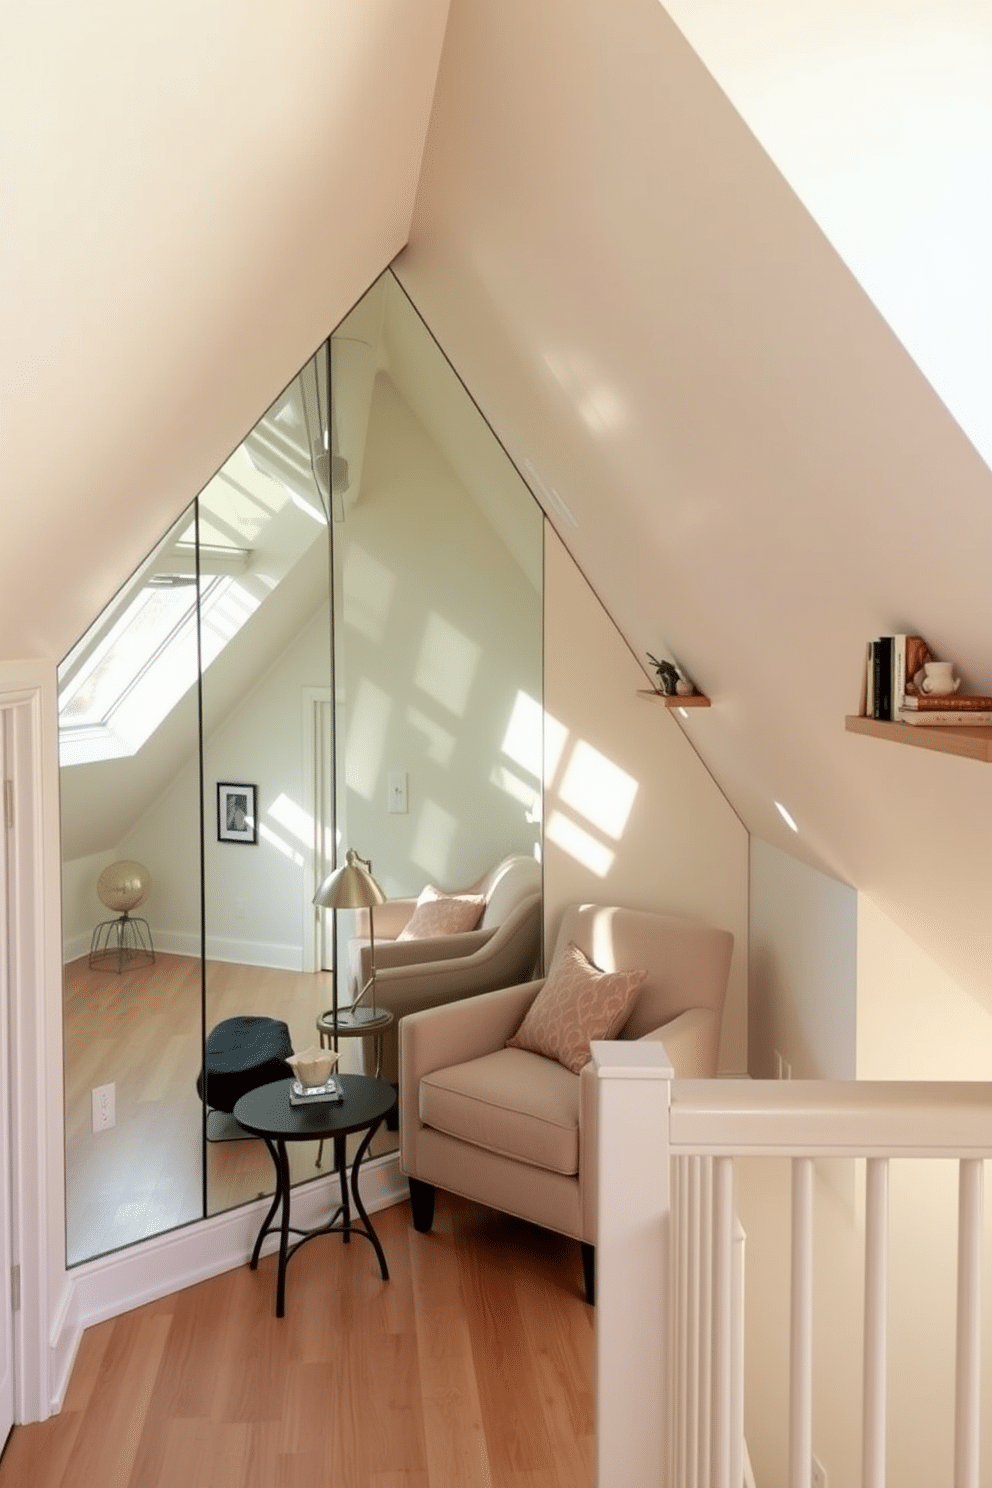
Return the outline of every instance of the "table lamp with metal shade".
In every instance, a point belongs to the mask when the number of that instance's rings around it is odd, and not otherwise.
[[[370,861],[362,858],[352,849],[347,849],[345,864],[331,872],[321,883],[314,896],[313,904],[331,910],[364,908],[369,910],[370,975],[349,1006],[339,1010],[337,968],[334,973],[333,990],[333,1016],[336,1027],[353,1028],[376,1021],[379,1016],[375,1003],[375,978],[374,907],[385,902],[385,894],[372,875]],[[371,991],[371,1005],[367,1007],[358,1006]]]

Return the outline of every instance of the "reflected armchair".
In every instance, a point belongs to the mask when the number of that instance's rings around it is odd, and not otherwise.
[[[409,1013],[471,997],[531,977],[539,966],[542,916],[541,868],[535,859],[521,855],[507,857],[475,884],[460,894],[481,897],[477,927],[469,930],[405,937],[419,901],[413,897],[388,900],[375,909],[375,992],[377,1005],[392,1012],[396,1021],[382,1036],[381,1078],[394,1084],[398,1082],[398,1024]],[[359,935],[349,944],[349,996],[352,1001],[366,985],[372,969],[366,915],[359,913]]]
[[[573,1044],[572,1067],[531,1048],[507,1047],[545,983],[536,981],[495,991],[464,1006],[438,1007],[405,1019],[400,1034],[400,1164],[410,1183],[414,1225],[421,1232],[431,1229],[436,1186],[580,1240],[587,1299],[593,1301],[596,1210],[596,1084],[586,1042]],[[625,980],[600,974],[645,972],[631,1004],[616,1003],[619,1032],[596,1033],[592,1036],[661,1041],[678,1077],[715,1076],[733,943],[731,933],[668,914],[584,905],[568,908],[563,918],[546,982],[561,985],[566,967],[577,962],[592,1002],[607,1000],[609,986]]]

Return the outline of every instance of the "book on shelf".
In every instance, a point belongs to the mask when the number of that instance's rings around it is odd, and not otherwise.
[[[989,706],[980,710],[937,708],[926,707],[922,708],[904,707],[898,710],[894,720],[917,726],[945,727],[952,726],[992,727],[992,699],[983,699]],[[948,698],[933,699],[938,703],[952,701]]]
[[[946,695],[930,694],[906,695],[903,702],[903,708],[910,711],[923,712],[946,711],[968,713],[976,713],[992,711],[992,696],[955,693]]]
[[[883,636],[870,643],[870,679],[869,690],[871,701],[869,716],[881,720],[891,719],[892,699],[892,636]]]

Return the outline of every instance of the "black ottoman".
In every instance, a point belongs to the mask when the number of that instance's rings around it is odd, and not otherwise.
[[[289,1030],[285,1022],[265,1017],[247,1015],[227,1019],[216,1025],[207,1036],[205,1053],[206,1103],[213,1108],[231,1114],[239,1097],[256,1087],[292,1076],[293,1071],[286,1061],[293,1051]],[[202,1071],[196,1082],[198,1094],[204,1099],[204,1075]]]

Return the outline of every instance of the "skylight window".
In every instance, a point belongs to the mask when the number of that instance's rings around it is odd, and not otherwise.
[[[74,670],[64,680],[60,695],[60,759],[63,766],[130,756],[137,752],[197,680],[196,581],[178,577],[170,584],[153,574],[103,637],[90,650],[84,647]],[[259,601],[230,575],[213,575],[201,580],[202,662],[207,666],[257,607]]]

